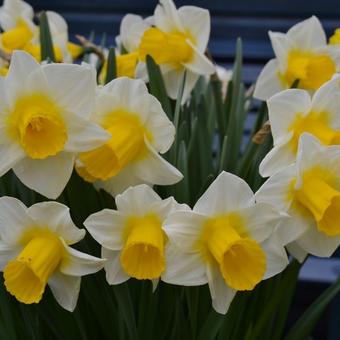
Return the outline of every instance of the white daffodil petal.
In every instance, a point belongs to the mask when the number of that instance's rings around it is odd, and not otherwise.
[[[58,104],[62,106],[65,111],[72,112],[85,118],[89,118],[93,110],[96,81],[95,72],[93,68],[88,65],[60,64],[48,64],[42,66],[43,70],[47,77],[51,93]]]
[[[48,284],[55,298],[60,305],[65,309],[70,312],[71,312],[75,309],[77,302],[80,290],[81,281],[81,277],[65,275],[59,272],[55,272],[51,277],[48,282]]]
[[[175,199],[173,197],[169,197],[169,198],[159,201],[158,201],[151,205],[149,209],[157,214],[161,220],[165,220],[171,212],[180,211],[191,211],[189,206],[185,204],[181,204],[177,203]]]
[[[70,112],[66,113],[65,117],[67,121],[68,133],[68,138],[67,142],[65,146],[65,151],[70,152],[82,152],[94,149],[104,144],[107,140],[111,138],[111,135],[99,126],[77,115]]]
[[[27,208],[21,201],[17,199],[12,197],[5,196],[0,198],[0,239],[9,245],[13,246],[17,246],[24,233],[26,229],[34,224],[33,220],[27,215]]]
[[[152,188],[144,184],[142,184],[134,187],[131,187],[121,194],[116,196],[116,203],[117,209],[123,213],[140,216],[144,215],[146,210],[147,210],[156,202],[161,201],[161,198],[157,194]]]
[[[163,227],[165,231],[171,242],[173,242],[177,247],[183,251],[190,253],[196,253],[195,245],[199,237],[207,217],[196,213],[191,211],[176,211],[171,213],[165,221]]]
[[[64,274],[74,276],[81,276],[91,274],[96,272],[102,269],[105,263],[105,259],[101,259],[79,251],[68,246],[64,243],[64,248],[66,253],[60,264],[59,270]]]
[[[75,243],[81,240],[85,235],[85,230],[76,227],[71,218],[69,208],[61,203],[55,202],[42,202],[33,205],[27,209],[27,214],[34,220],[35,224],[44,227],[48,227],[52,231],[62,237],[66,244],[70,245]]]
[[[120,260],[120,256],[121,252],[119,251],[114,251],[107,249],[103,247],[102,250],[102,257],[107,259],[107,260],[104,265],[104,267],[106,274],[106,279],[109,284],[112,285],[120,284],[126,281],[130,278],[124,271],[121,265]]]
[[[165,272],[162,275],[162,281],[172,284],[188,286],[196,286],[206,284],[208,281],[206,274],[206,266],[201,257],[199,253],[184,253],[180,248],[170,245],[166,250],[166,254],[167,264]]]
[[[267,100],[276,93],[277,93],[285,89],[285,87],[280,79],[278,75],[279,69],[277,59],[271,59],[264,67],[261,72],[256,82],[254,93],[254,97],[263,101]]]
[[[207,46],[209,40],[210,30],[210,14],[208,10],[194,6],[183,6],[178,9],[178,14],[182,25],[186,27],[190,32],[191,36],[195,39],[196,46],[199,51],[204,52]]]
[[[70,153],[61,152],[55,156],[48,157],[44,159],[37,159],[25,158],[15,165],[13,169],[17,177],[28,187],[51,199],[56,199],[62,192],[71,176],[74,163],[74,155]]]
[[[297,116],[297,114],[307,115],[311,109],[311,98],[308,92],[303,90],[295,89],[288,89],[278,93],[272,97],[267,101],[269,117],[269,119],[274,140],[274,146],[279,139],[288,134],[289,134],[290,128]]]
[[[113,250],[121,250],[124,244],[122,236],[124,227],[125,229],[126,216],[119,211],[112,210],[108,209],[104,209],[100,211],[91,215],[84,221],[84,225],[93,238],[99,243],[106,248]]]
[[[257,202],[263,202],[271,204],[275,206],[279,211],[287,212],[291,204],[291,202],[287,199],[291,182],[293,181],[296,175],[296,167],[294,164],[289,166],[285,169],[281,171],[276,173],[267,180],[260,188],[255,194],[255,198]]]
[[[260,243],[262,242],[270,236],[275,228],[278,222],[286,216],[281,213],[272,205],[267,203],[259,202],[252,206],[239,210],[238,212],[243,219],[244,219],[247,232],[251,237],[253,239]]]
[[[289,144],[289,140],[291,139],[291,134],[287,134],[286,138],[272,148],[262,160],[259,166],[259,172],[262,177],[268,177],[273,175],[279,171],[294,163],[296,159],[296,155],[294,153],[292,148]]]
[[[0,271],[3,271],[9,261],[15,259],[17,255],[18,255],[20,251],[20,247],[15,247],[17,246],[10,245],[0,240]]]
[[[297,242],[294,241],[286,245],[286,248],[290,255],[291,255],[296,259],[297,259],[299,263],[303,263],[303,262],[306,258],[308,256],[308,252],[307,252],[300,247]]]
[[[286,69],[289,51],[290,51],[295,47],[296,47],[292,41],[283,33],[269,31],[269,36],[275,55],[277,58],[278,68],[281,73],[284,73]]]
[[[237,291],[227,286],[218,268],[215,264],[207,265],[207,274],[209,287],[212,300],[212,304],[215,311],[221,314],[226,314],[234,297],[235,297]]]
[[[164,159],[155,151],[145,137],[145,143],[147,147],[148,152],[144,159],[135,163],[134,167],[136,172],[140,178],[149,183],[160,185],[171,185],[176,183],[180,181],[183,177],[179,170],[178,170],[172,165]]]
[[[278,238],[276,234],[273,234],[270,238],[266,239],[261,245],[261,246],[264,251],[266,255],[266,272],[263,279],[267,279],[283,271],[289,263],[288,257],[284,247]]]
[[[304,233],[296,240],[296,244],[299,246],[305,251],[315,256],[324,257],[330,257],[336,250],[339,246],[340,242],[340,235],[330,237],[325,234],[317,230],[316,224],[307,229],[305,233]]]
[[[184,28],[182,24],[177,10],[173,1],[171,0],[160,0],[158,4],[155,9],[154,16],[155,26],[165,32],[169,32],[178,31],[183,32]]]
[[[1,143],[0,146],[0,176],[4,175],[6,173],[25,157],[25,153],[23,149],[17,144],[9,141],[5,141],[5,143]],[[0,139],[4,139],[6,132],[4,128],[0,128],[0,133],[2,136]]]
[[[242,179],[235,175],[223,171],[214,181],[197,202],[193,208],[195,212],[208,215],[218,215],[233,211],[250,206],[255,202],[254,194],[247,183]]]
[[[314,16],[310,17],[310,18],[298,23],[289,29],[287,33],[287,38],[293,40],[296,46],[302,50],[312,50],[327,44],[326,35],[318,18]]]

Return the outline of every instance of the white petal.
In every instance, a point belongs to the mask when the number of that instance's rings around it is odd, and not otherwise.
[[[43,66],[42,67],[44,72],[48,80],[49,87],[57,103],[67,111],[75,113],[85,118],[89,118],[93,110],[96,81],[94,69],[88,65],[60,64],[48,64]]]
[[[183,6],[178,9],[178,14],[183,27],[187,28],[191,35],[195,39],[195,43],[199,51],[204,52],[207,46],[209,40],[210,30],[210,14],[208,10],[194,6]]]
[[[161,278],[162,281],[172,284],[188,286],[196,286],[206,284],[208,281],[206,274],[206,266],[202,259],[201,255],[197,253],[187,253],[183,252],[180,248],[170,245],[166,250],[166,269]]]
[[[287,134],[280,142],[271,149],[263,159],[259,166],[259,172],[262,177],[268,177],[273,175],[279,171],[294,163],[296,160],[296,156],[293,151],[291,146],[289,144],[292,134]]]
[[[8,263],[10,261],[16,258],[19,253],[21,248],[18,246],[16,246],[10,245],[0,240],[0,271],[3,271],[6,266]]]
[[[5,128],[0,128],[0,176],[4,175],[4,174],[12,168],[25,157],[25,153],[23,149],[17,144],[7,140]]]
[[[55,156],[48,157],[42,160],[38,159],[25,158],[15,165],[13,169],[17,177],[28,187],[49,198],[54,199],[60,195],[65,187],[72,173],[74,162],[74,155],[70,153],[61,152]]]
[[[193,43],[189,40],[186,41],[190,45],[193,50],[193,58],[190,62],[183,64],[187,69],[196,74],[209,76],[215,72],[215,68],[212,62],[204,55],[204,51],[199,51]]]
[[[42,202],[33,205],[27,209],[27,214],[34,220],[35,224],[40,226],[47,227],[58,234],[64,240],[66,244],[70,245],[75,243],[81,240],[85,235],[85,229],[79,229],[73,222],[70,215],[70,211],[68,207],[60,203],[56,202]]]
[[[250,235],[252,239],[256,240],[258,243],[262,242],[270,236],[278,223],[281,220],[288,216],[281,214],[278,209],[272,205],[267,203],[259,202],[252,206],[243,209],[237,212],[245,221],[246,233]]]
[[[278,66],[279,72],[284,73],[286,69],[287,65],[287,61],[289,52],[294,48],[296,47],[293,42],[293,41],[289,39],[286,35],[286,34],[275,32],[269,31],[269,35],[274,52],[277,59]]]
[[[310,18],[298,23],[289,29],[287,33],[287,37],[292,40],[293,40],[296,46],[297,47],[302,50],[312,50],[327,44],[326,35],[318,18],[314,16],[310,17]]]
[[[59,269],[63,274],[74,276],[81,276],[91,274],[96,272],[102,269],[105,263],[105,259],[98,258],[88,254],[79,251],[68,246],[64,243],[64,248],[66,252],[65,256],[62,260],[60,264]]]
[[[13,246],[17,246],[24,233],[30,226],[34,225],[33,220],[28,216],[27,212],[27,208],[21,201],[17,199],[12,197],[5,196],[0,198],[0,237],[2,241],[9,245]]]
[[[123,239],[123,233],[125,226],[126,216],[119,211],[112,210],[108,209],[105,209],[93,214],[92,214],[84,221],[84,225],[93,238],[104,247],[113,250],[120,250],[124,246]]]
[[[162,31],[172,33],[170,32],[177,31],[184,32],[184,27],[183,27],[177,10],[173,1],[171,0],[159,0],[160,4],[156,6],[155,10],[154,15],[155,26],[162,30]]]
[[[175,211],[168,216],[164,223],[163,228],[171,242],[175,244],[177,248],[188,253],[196,253],[195,245],[200,235],[207,217],[203,216],[191,211]]]
[[[157,193],[150,187],[144,184],[142,184],[134,187],[131,187],[121,194],[116,196],[116,202],[117,210],[124,213],[128,215],[134,215],[141,216],[145,214],[145,212],[149,210],[155,202],[161,201],[161,199]]]
[[[213,264],[208,266],[207,265],[207,270],[208,282],[211,296],[212,300],[212,304],[215,311],[221,314],[226,314],[233,299],[237,291],[227,286],[217,266]]]
[[[269,119],[274,140],[274,146],[278,140],[289,133],[289,129],[296,118],[298,114],[307,115],[311,109],[311,99],[309,94],[307,91],[296,89],[288,89],[277,94],[270,98],[267,103],[268,107]]]
[[[72,312],[75,309],[80,291],[81,277],[65,275],[56,271],[50,279],[49,278],[48,284],[55,298],[60,305],[61,306],[68,311]]]
[[[98,125],[97,125],[82,117],[68,111],[65,116],[67,122],[68,132],[68,138],[67,142],[65,146],[65,151],[70,152],[82,152],[94,149],[104,144],[107,140],[111,138],[111,135]]]
[[[285,87],[280,79],[278,75],[279,68],[278,64],[277,59],[271,59],[264,67],[261,72],[256,82],[254,93],[254,97],[263,101],[267,100],[272,96],[277,93],[285,89]]]
[[[262,249],[265,251],[266,257],[266,272],[263,279],[267,279],[281,272],[285,269],[289,262],[285,249],[275,233],[271,237],[264,241],[261,245]]]
[[[114,285],[122,283],[126,281],[130,278],[124,271],[121,265],[120,260],[120,251],[114,251],[107,249],[103,247],[102,250],[102,257],[106,258],[107,260],[104,265],[104,267],[106,274],[106,278],[107,282],[111,285]]]
[[[179,204],[173,197],[169,197],[169,198],[159,201],[155,202],[150,208],[150,211],[154,212],[159,218],[163,221],[167,218],[170,213],[177,211],[191,211],[190,207],[188,205],[184,204]]]
[[[315,256],[324,257],[330,257],[336,250],[340,244],[340,235],[335,236],[331,237],[328,236],[322,232],[318,231],[318,230],[315,224],[312,226],[296,240],[297,245],[301,247],[305,251]]]
[[[214,181],[197,202],[194,207],[194,211],[203,214],[210,215],[208,216],[223,214],[250,206],[255,202],[254,194],[248,184],[242,179],[235,175],[223,171]]]
[[[305,260],[308,255],[308,253],[300,247],[297,243],[298,242],[292,242],[288,244],[287,243],[286,248],[290,255],[291,255],[301,263]]]
[[[159,155],[145,138],[145,143],[147,147],[148,151],[147,155],[140,161],[136,162],[134,166],[135,170],[139,177],[148,183],[159,185],[171,185],[176,183],[180,181],[184,176],[172,165]]]
[[[291,204],[291,202],[287,199],[290,187],[292,181],[296,175],[296,165],[290,165],[285,169],[275,174],[268,179],[255,194],[255,198],[257,202],[263,202],[271,204],[275,206],[279,211],[287,212]]]

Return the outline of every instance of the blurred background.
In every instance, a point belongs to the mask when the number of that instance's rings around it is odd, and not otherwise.
[[[328,37],[333,33],[334,29],[340,27],[340,0],[334,0],[204,0],[175,0],[177,7],[185,5],[193,5],[209,9],[212,19],[211,35],[209,48],[216,62],[228,68],[232,67],[234,55],[235,44],[237,37],[241,37],[243,41],[244,53],[244,61],[243,78],[247,85],[254,83],[261,69],[268,60],[274,56],[268,37],[268,30],[285,32],[294,24],[313,15],[318,16],[324,27]],[[114,38],[119,32],[120,19],[127,13],[133,13],[145,16],[151,15],[158,1],[153,0],[27,0],[37,11],[44,10],[55,10],[65,17],[69,25],[70,38],[74,41],[74,34],[80,34],[88,37],[92,30],[95,34],[95,39],[98,44],[106,36],[106,46],[114,44]],[[338,249],[338,255],[328,260],[310,258],[301,273],[300,280],[294,302],[290,322],[294,322],[297,316],[333,281],[340,275],[340,255]],[[340,297],[338,296],[332,304],[314,332],[314,339],[340,340]]]

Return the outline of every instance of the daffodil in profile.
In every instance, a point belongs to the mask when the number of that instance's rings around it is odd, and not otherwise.
[[[172,198],[162,200],[149,186],[142,184],[128,189],[123,193],[115,197],[117,210],[105,209],[88,217],[84,223],[85,226],[94,239],[102,245],[102,256],[107,259],[105,266],[107,280],[109,284],[119,284],[127,280],[131,277],[141,280],[159,280],[166,267],[166,257],[167,237],[164,231],[163,226],[164,221],[171,212],[178,209],[190,209],[185,205],[180,205]]]
[[[164,229],[169,239],[168,262],[167,268],[162,277],[163,281],[175,284],[193,286],[208,283],[214,309],[220,313],[226,313],[233,298],[237,291],[252,290],[259,282],[280,272],[285,268],[288,262],[285,250],[277,239],[274,230],[276,225],[283,217],[272,205],[265,203],[255,203],[255,198],[253,193],[246,182],[233,174],[222,172],[197,202],[192,211],[176,211],[170,214],[165,223]]]
[[[77,228],[72,222],[68,207],[56,202],[44,202],[33,205],[28,208],[20,201],[14,198],[5,196],[0,198],[0,265],[3,272],[5,289],[19,301],[26,304],[39,303],[48,284],[57,302],[64,308],[72,312],[76,305],[80,288],[81,276],[97,272],[103,267],[104,260],[81,252],[70,247],[82,239],[86,230]]]
[[[314,16],[291,27],[286,34],[277,32],[268,32],[276,58],[270,60],[263,69],[257,81],[254,96],[259,99],[266,100],[275,94],[285,89],[290,88],[298,82],[298,88],[304,89],[313,92],[329,80],[339,69],[339,62],[340,50],[328,45],[325,33],[319,20]]]
[[[340,146],[324,146],[310,134],[306,133],[301,136],[298,151],[297,162],[269,178],[256,194],[256,199],[261,202],[270,202],[280,210],[291,215],[287,221],[280,223],[277,227],[279,238],[283,244],[287,245],[288,250],[301,261],[308,253],[316,256],[325,257],[331,256],[340,244],[340,185]]]
[[[160,65],[168,95],[173,99],[177,98],[178,93],[183,77],[185,70],[187,74],[183,97],[183,101],[187,98],[197,81],[200,75],[211,75],[215,70],[213,65],[209,59],[204,54],[208,43],[210,31],[210,16],[207,10],[193,6],[183,6],[177,10],[172,0],[160,0],[160,4],[156,7],[153,18],[154,22],[154,26],[145,30],[140,42],[139,49],[139,60],[144,62],[148,54]]]
[[[340,117],[339,113],[340,101],[340,79],[338,75],[317,90],[312,99],[307,91],[298,89],[289,89],[276,94],[267,101],[269,116],[274,143],[274,147],[266,156],[260,165],[259,170],[262,176],[267,177],[295,162],[298,146],[300,136],[305,132],[311,133],[325,145],[336,145],[340,144]]]
[[[30,55],[22,51],[15,51],[13,55],[9,71],[7,77],[0,77],[0,127],[1,131],[0,148],[0,175],[5,174],[10,168],[25,185],[49,198],[54,198],[58,197],[66,185],[71,175],[76,154],[91,149],[100,145],[108,139],[109,134],[103,129],[88,120],[93,108],[95,88],[95,73],[93,69],[86,65],[54,64],[39,65]]]
[[[122,77],[112,81],[97,91],[93,121],[101,126],[110,134],[111,138],[104,144],[88,152],[80,153],[76,166],[76,170],[85,180],[95,183],[96,187],[101,188],[114,195],[122,192],[130,186],[145,183],[149,184],[166,185],[174,184],[183,178],[181,173],[158,154],[167,152],[174,141],[175,128],[166,115],[157,99],[148,93],[147,87],[143,81]]]
[[[21,0],[4,0],[3,6],[0,9],[0,25],[3,31],[0,35],[0,46],[5,52],[10,53],[14,50],[18,49],[22,49],[30,42],[37,32],[37,28],[33,21],[34,12],[31,6],[27,3]]]

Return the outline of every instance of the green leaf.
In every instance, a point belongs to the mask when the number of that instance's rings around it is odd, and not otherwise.
[[[204,324],[203,325],[198,337],[198,340],[214,340],[216,337],[222,325],[225,315],[223,315],[219,314],[212,309]]]
[[[107,68],[106,73],[105,84],[109,83],[112,80],[116,78],[116,61],[115,48],[113,47],[112,46],[109,50],[109,52],[107,62]]]
[[[156,97],[160,102],[165,112],[170,120],[174,119],[173,118],[173,113],[170,101],[165,88],[164,82],[159,66],[155,62],[151,56],[147,55],[146,59],[146,63],[149,79],[149,87],[150,93]]]
[[[322,293],[310,306],[303,314],[300,318],[290,330],[284,340],[297,340],[306,339],[313,329],[319,319],[328,305],[332,300],[340,291],[340,278],[335,282]]]
[[[42,61],[46,60],[54,62],[56,61],[53,47],[53,43],[50,31],[50,29],[46,12],[43,11],[40,16],[40,26],[39,24],[40,32],[40,37],[41,55],[41,59]]]

